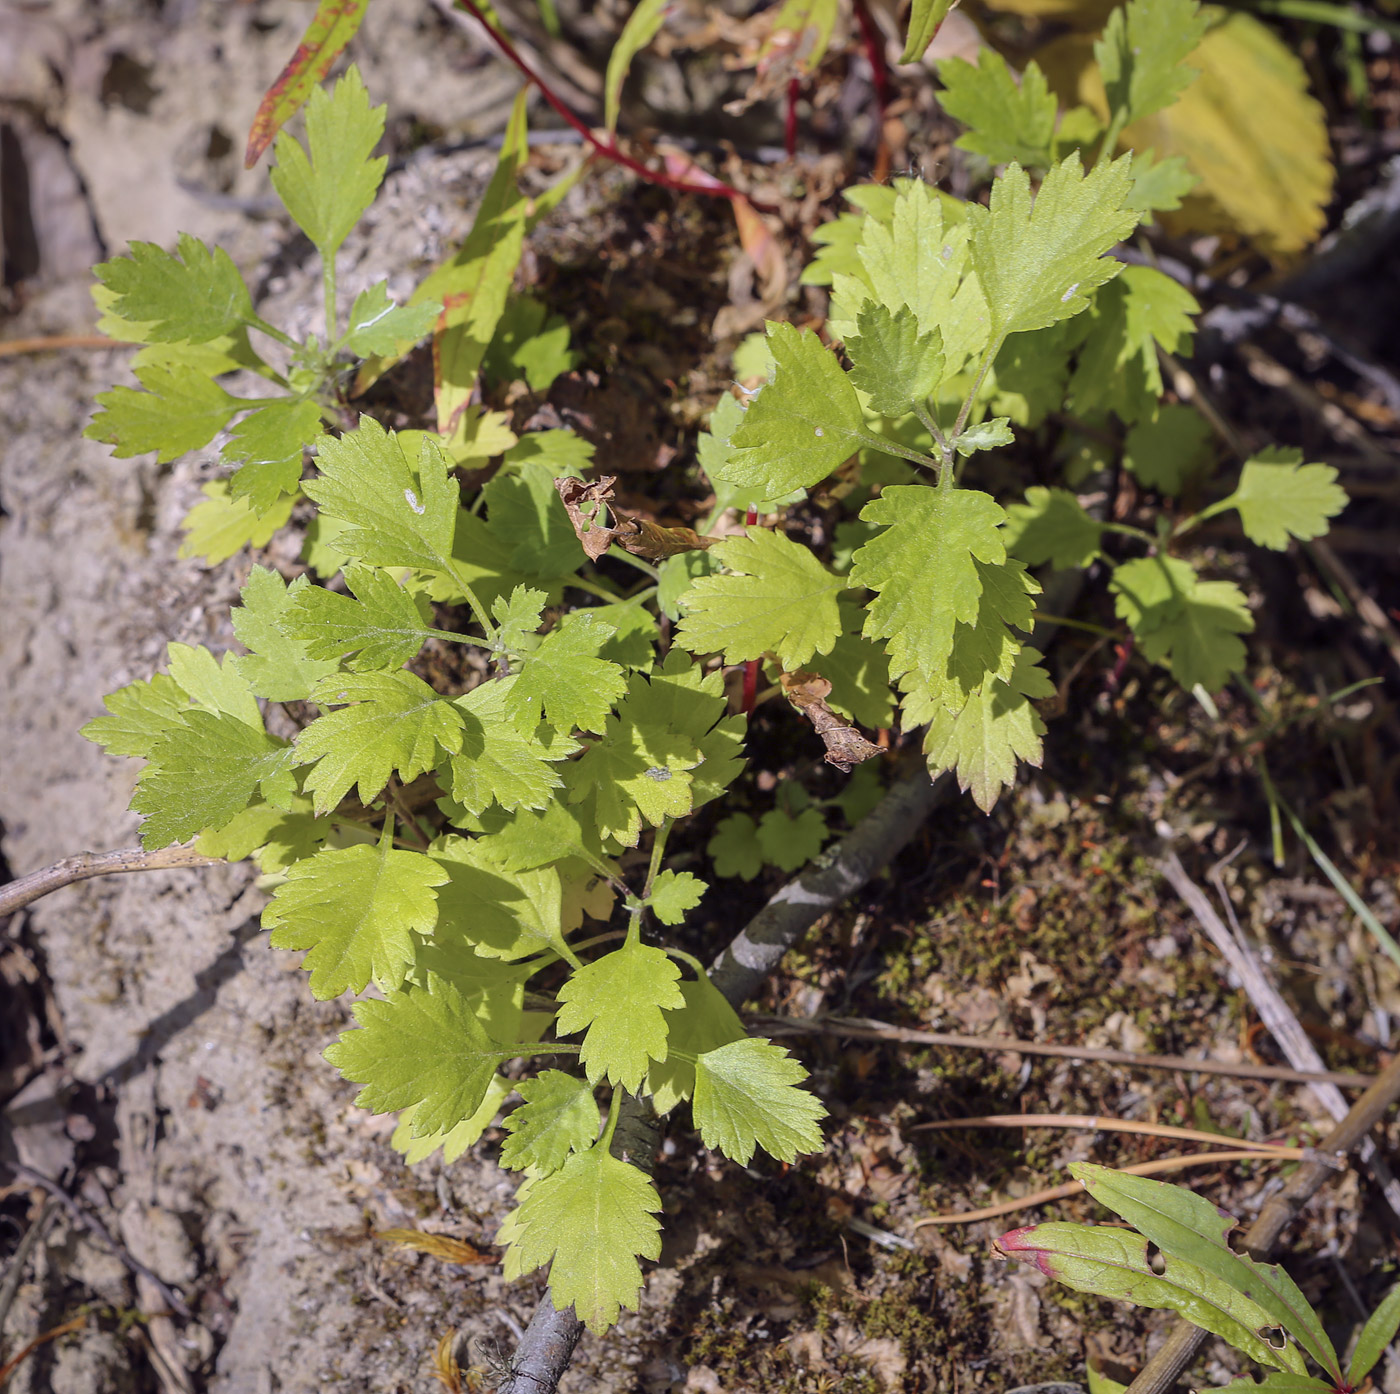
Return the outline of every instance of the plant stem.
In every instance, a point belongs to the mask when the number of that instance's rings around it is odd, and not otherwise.
[[[951,449],[948,438],[944,435],[932,414],[924,403],[915,403],[915,413],[920,421],[930,433],[932,438],[939,448],[944,458],[945,466],[951,458]]]
[[[950,436],[952,440],[962,435],[986,377],[1004,341],[1004,335],[990,345],[985,353],[974,383],[961,407]],[[947,463],[952,464],[951,453]]]
[[[491,622],[487,612],[464,575],[459,564],[454,559],[449,559],[449,573],[461,588],[468,605],[486,637],[485,647],[495,648],[497,640],[497,629]]]
[[[270,324],[257,315],[253,315],[247,322],[250,327],[255,329],[278,342],[287,348],[296,349],[300,347],[295,340],[283,331]]]
[[[617,1128],[621,1104],[626,1090],[617,1085],[613,1092],[609,1108],[609,1114],[600,1141],[601,1145],[605,1150],[610,1147]]]
[[[1099,525],[1106,531],[1110,531],[1133,538],[1155,549],[1160,545],[1160,539],[1142,529],[1126,524],[1111,522],[1104,522]]]
[[[337,304],[335,259],[333,254],[322,254],[323,281],[325,304],[326,344],[330,345],[337,340]]]
[[[920,466],[932,469],[937,473],[940,469],[940,462],[933,458],[867,430],[854,433],[866,446],[903,459]]]
[[[566,587],[582,590],[609,603],[616,604],[623,602],[623,597],[597,582],[579,575],[572,575],[565,583]]]

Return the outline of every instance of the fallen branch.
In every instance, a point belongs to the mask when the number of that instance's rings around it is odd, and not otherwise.
[[[77,854],[0,886],[0,918],[4,918],[55,890],[82,880],[104,875],[149,870],[217,865],[222,859],[203,856],[195,851],[192,843],[148,851],[138,848],[129,848],[102,854],[87,852]]]
[[[898,1027],[873,1020],[830,1016],[804,1019],[751,1014],[746,1019],[771,1035],[798,1035],[817,1034],[1002,1053],[1036,1055],[1123,1065],[1135,1068],[1212,1074],[1240,1078],[1303,1084],[1327,1083],[1344,1088],[1365,1089],[1377,1076],[1345,1072],[1297,1070],[1289,1067],[1226,1062],[1176,1055],[1150,1055],[1111,1049],[1030,1041],[1018,1038],[944,1033]]]

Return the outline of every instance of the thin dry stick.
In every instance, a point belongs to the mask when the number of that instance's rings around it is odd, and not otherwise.
[[[1291,1009],[1267,978],[1246,942],[1232,935],[1205,894],[1189,877],[1175,853],[1170,850],[1158,869],[1186,903],[1209,938],[1240,979],[1254,1007],[1294,1068],[1321,1071],[1324,1063]],[[1400,1217],[1400,1187],[1372,1139],[1361,1140],[1359,1157],[1371,1172],[1391,1209]],[[1339,1122],[1349,1114],[1346,1102],[1336,1087],[1329,1083],[1313,1083],[1310,1088],[1328,1113]]]
[[[1137,1068],[1195,1072],[1248,1079],[1306,1084],[1327,1082],[1343,1088],[1365,1089],[1374,1079],[1375,1075],[1327,1071],[1303,1071],[1281,1066],[1238,1064],[1175,1055],[1148,1055],[1110,1049],[1029,1041],[1017,1038],[933,1032],[892,1026],[875,1020],[842,1017],[796,1018],[750,1014],[745,1019],[773,1035],[823,1034],[858,1039],[885,1040],[988,1052],[1029,1054],[1124,1065]]]
[[[0,1367],[0,1387],[7,1383],[10,1377],[29,1355],[45,1344],[62,1336],[84,1328],[89,1320],[88,1314],[84,1314],[46,1332],[32,1340],[26,1345],[10,1360]]]
[[[1400,1055],[1396,1056],[1317,1149],[1317,1156],[1303,1162],[1280,1192],[1269,1199],[1244,1235],[1244,1249],[1257,1260],[1268,1259],[1284,1229],[1325,1182],[1337,1173],[1331,1157],[1346,1155],[1370,1139],[1368,1133],[1400,1095]],[[1207,1333],[1183,1319],[1176,1320],[1166,1344],[1158,1350],[1128,1388],[1127,1394],[1166,1394],[1195,1355]]]
[[[126,1247],[118,1242],[97,1215],[79,1202],[56,1181],[22,1162],[10,1160],[0,1164],[14,1173],[44,1190],[62,1205],[77,1223],[87,1230],[100,1244],[116,1257],[135,1275],[147,1279],[172,1310],[185,1319],[192,1314],[183,1299],[150,1268],[132,1255]]]
[[[1371,637],[1385,648],[1393,663],[1400,669],[1400,634],[1382,607],[1364,590],[1351,571],[1327,542],[1317,539],[1309,544],[1311,552],[1318,563],[1345,592]]]
[[[149,870],[216,865],[223,859],[206,857],[196,852],[192,843],[147,851],[140,848],[129,848],[102,854],[84,852],[71,856],[0,887],[0,918],[4,918],[51,892],[79,881],[103,875]]]
[[[133,347],[136,345],[99,334],[72,334],[0,340],[0,357],[77,348],[92,349]]]
[[[937,1120],[915,1125],[905,1131],[971,1129],[987,1127],[1019,1128],[1040,1127],[1115,1132],[1147,1137],[1166,1138],[1224,1146],[1246,1142],[1251,1149],[1272,1150],[1294,1153],[1300,1150],[1287,1144],[1264,1141],[1250,1141],[1194,1129],[1098,1116],[1070,1114],[1008,1114]]]
[[[1301,1160],[1310,1154],[1307,1148],[1271,1148],[1267,1150],[1243,1149],[1214,1153],[1198,1153],[1177,1157],[1156,1159],[1152,1161],[1116,1169],[1125,1174],[1145,1176],[1172,1172],[1193,1167],[1239,1161],[1258,1161]],[[976,1210],[946,1215],[924,1217],[913,1223],[915,1229],[933,1225],[963,1224],[1000,1217],[1056,1200],[1065,1199],[1084,1191],[1081,1182],[1074,1181],[1032,1193],[1019,1198]]]

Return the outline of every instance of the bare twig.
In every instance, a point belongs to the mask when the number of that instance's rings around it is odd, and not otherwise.
[[[109,874],[186,867],[199,867],[219,864],[222,859],[203,856],[194,850],[193,843],[148,851],[138,848],[129,848],[102,854],[83,852],[26,875],[0,887],[0,919],[11,914],[55,890],[82,880]]]
[[[1294,1068],[1321,1072],[1324,1063],[1293,1012],[1268,979],[1243,938],[1232,935],[1204,893],[1188,876],[1174,852],[1169,852],[1159,866],[1162,874],[1186,903],[1209,938],[1240,979],[1255,1008]],[[1400,1187],[1372,1139],[1362,1139],[1359,1154],[1393,1211],[1400,1216]],[[1331,1117],[1339,1121],[1348,1116],[1347,1104],[1335,1085],[1319,1081],[1309,1087]]]
[[[855,1039],[884,1040],[997,1053],[1019,1053],[1116,1064],[1137,1068],[1195,1072],[1241,1078],[1304,1084],[1327,1082],[1343,1088],[1365,1089],[1374,1079],[1373,1075],[1328,1071],[1314,1072],[1276,1066],[1231,1063],[1176,1055],[1149,1055],[1104,1048],[1029,1041],[1017,1038],[944,1033],[897,1027],[873,1020],[829,1016],[805,1019],[751,1014],[747,1019],[770,1034],[785,1035],[823,1034]]]
[[[30,1341],[10,1360],[0,1367],[0,1387],[7,1383],[10,1377],[29,1355],[45,1344],[62,1336],[84,1328],[88,1324],[89,1317],[86,1313],[47,1331]]]
[[[1093,1115],[1069,1114],[1006,1114],[936,1120],[914,1125],[906,1131],[937,1131],[972,1129],[988,1127],[1017,1128],[1037,1127],[1115,1132],[1140,1136],[1199,1142],[1221,1146],[1244,1144],[1254,1150],[1272,1150],[1300,1157],[1304,1150],[1290,1145],[1265,1141],[1253,1141],[1201,1130]]]
[[[187,1319],[191,1316],[190,1310],[182,1298],[152,1270],[129,1252],[127,1248],[116,1240],[101,1219],[95,1213],[72,1196],[58,1182],[20,1161],[10,1160],[0,1164],[45,1191],[67,1210],[74,1220],[91,1234],[99,1244],[116,1257],[137,1277],[146,1279],[174,1312]]]
[[[136,345],[99,334],[68,334],[0,340],[0,357],[72,349],[94,349],[136,347]]]
[[[1279,1193],[1269,1199],[1244,1235],[1243,1246],[1252,1258],[1268,1259],[1285,1228],[1326,1181],[1337,1173],[1330,1156],[1345,1155],[1371,1141],[1368,1133],[1400,1095],[1400,1055],[1396,1056],[1317,1149],[1318,1159],[1304,1161]],[[1128,1387],[1128,1394],[1167,1394],[1205,1339],[1206,1332],[1179,1318],[1165,1343]]]
[[[47,1230],[56,1210],[57,1203],[51,1196],[46,1198],[39,1214],[27,1230],[10,1260],[3,1284],[0,1284],[0,1349],[3,1349],[3,1337],[4,1327],[30,1257]]]
[[[1309,544],[1313,556],[1319,565],[1345,592],[1370,637],[1385,648],[1396,668],[1400,671],[1400,633],[1383,608],[1365,591],[1349,568],[1326,541],[1318,539]]]

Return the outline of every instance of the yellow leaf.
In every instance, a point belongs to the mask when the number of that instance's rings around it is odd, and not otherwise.
[[[1202,181],[1177,212],[1157,215],[1171,233],[1238,232],[1274,260],[1283,260],[1307,247],[1322,231],[1334,181],[1324,110],[1308,92],[1305,68],[1274,33],[1252,16],[1209,9],[1214,24],[1188,62],[1202,73],[1173,106],[1124,130],[1122,145],[1138,150],[1154,149],[1158,157],[1182,155]],[[1092,55],[1092,37],[1075,33],[1052,42],[1035,55],[1061,101],[1086,104],[1106,118],[1104,88]]]
[[[1024,15],[1039,16],[1052,16],[1062,19],[1077,28],[1099,29],[1106,22],[1109,15],[1117,5],[1117,0],[989,0],[991,9]]]

